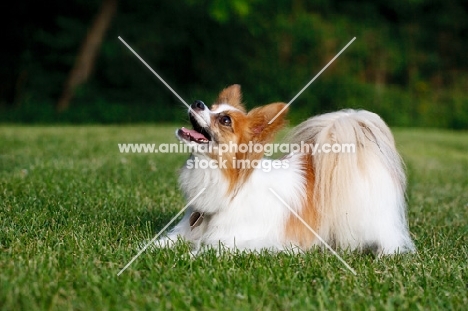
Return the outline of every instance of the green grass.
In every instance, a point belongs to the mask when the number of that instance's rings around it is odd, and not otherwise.
[[[464,309],[468,304],[467,246],[468,242],[468,134],[430,130],[395,129],[397,144],[407,164],[409,178],[408,195],[410,228],[419,253],[378,259],[354,253],[342,253],[343,258],[357,271],[357,277],[350,273],[332,254],[325,252],[310,252],[304,255],[280,254],[228,254],[218,257],[211,251],[192,259],[183,245],[175,249],[143,253],[121,276],[116,274],[137,253],[140,241],[152,238],[185,204],[177,186],[177,171],[187,156],[183,154],[119,154],[117,144],[127,142],[174,142],[173,127],[142,126],[138,127],[30,127],[1,126],[0,135],[0,310],[68,310],[155,310],[159,309],[254,310],[342,310]]]

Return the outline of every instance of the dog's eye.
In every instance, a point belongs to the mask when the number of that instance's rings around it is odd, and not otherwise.
[[[220,119],[219,118],[221,124],[225,126],[230,126],[232,122],[230,117],[228,116],[221,116]]]

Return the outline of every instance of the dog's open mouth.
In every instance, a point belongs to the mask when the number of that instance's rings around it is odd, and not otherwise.
[[[191,142],[191,141],[195,142],[199,144],[206,144],[213,139],[211,139],[211,136],[206,129],[199,125],[199,124],[195,118],[191,115],[190,116],[190,120],[192,124],[193,128],[194,129],[187,129],[183,127],[182,128],[178,130],[178,135],[182,138],[186,140]]]

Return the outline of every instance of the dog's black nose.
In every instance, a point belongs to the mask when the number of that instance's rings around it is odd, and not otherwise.
[[[206,107],[204,103],[200,100],[196,100],[191,106],[192,109],[196,111],[203,111],[205,108]]]

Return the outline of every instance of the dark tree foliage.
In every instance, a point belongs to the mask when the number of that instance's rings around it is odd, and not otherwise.
[[[290,114],[294,123],[311,115],[345,107],[364,108],[380,113],[391,125],[468,128],[468,18],[468,2],[463,0],[359,1],[321,0],[317,1],[215,0],[161,0],[119,1],[118,11],[103,41],[92,75],[87,82],[76,89],[70,108],[59,115],[53,110],[81,45],[101,4],[101,0],[48,1],[48,3],[22,1],[14,4],[6,21],[11,31],[7,32],[8,49],[2,49],[0,72],[0,121],[31,122],[163,122],[184,121],[185,108],[116,37],[122,36],[188,103],[198,98],[210,103],[221,88],[234,83],[242,84],[246,103],[250,107],[274,101],[289,101],[354,35],[358,39],[293,104]]]

